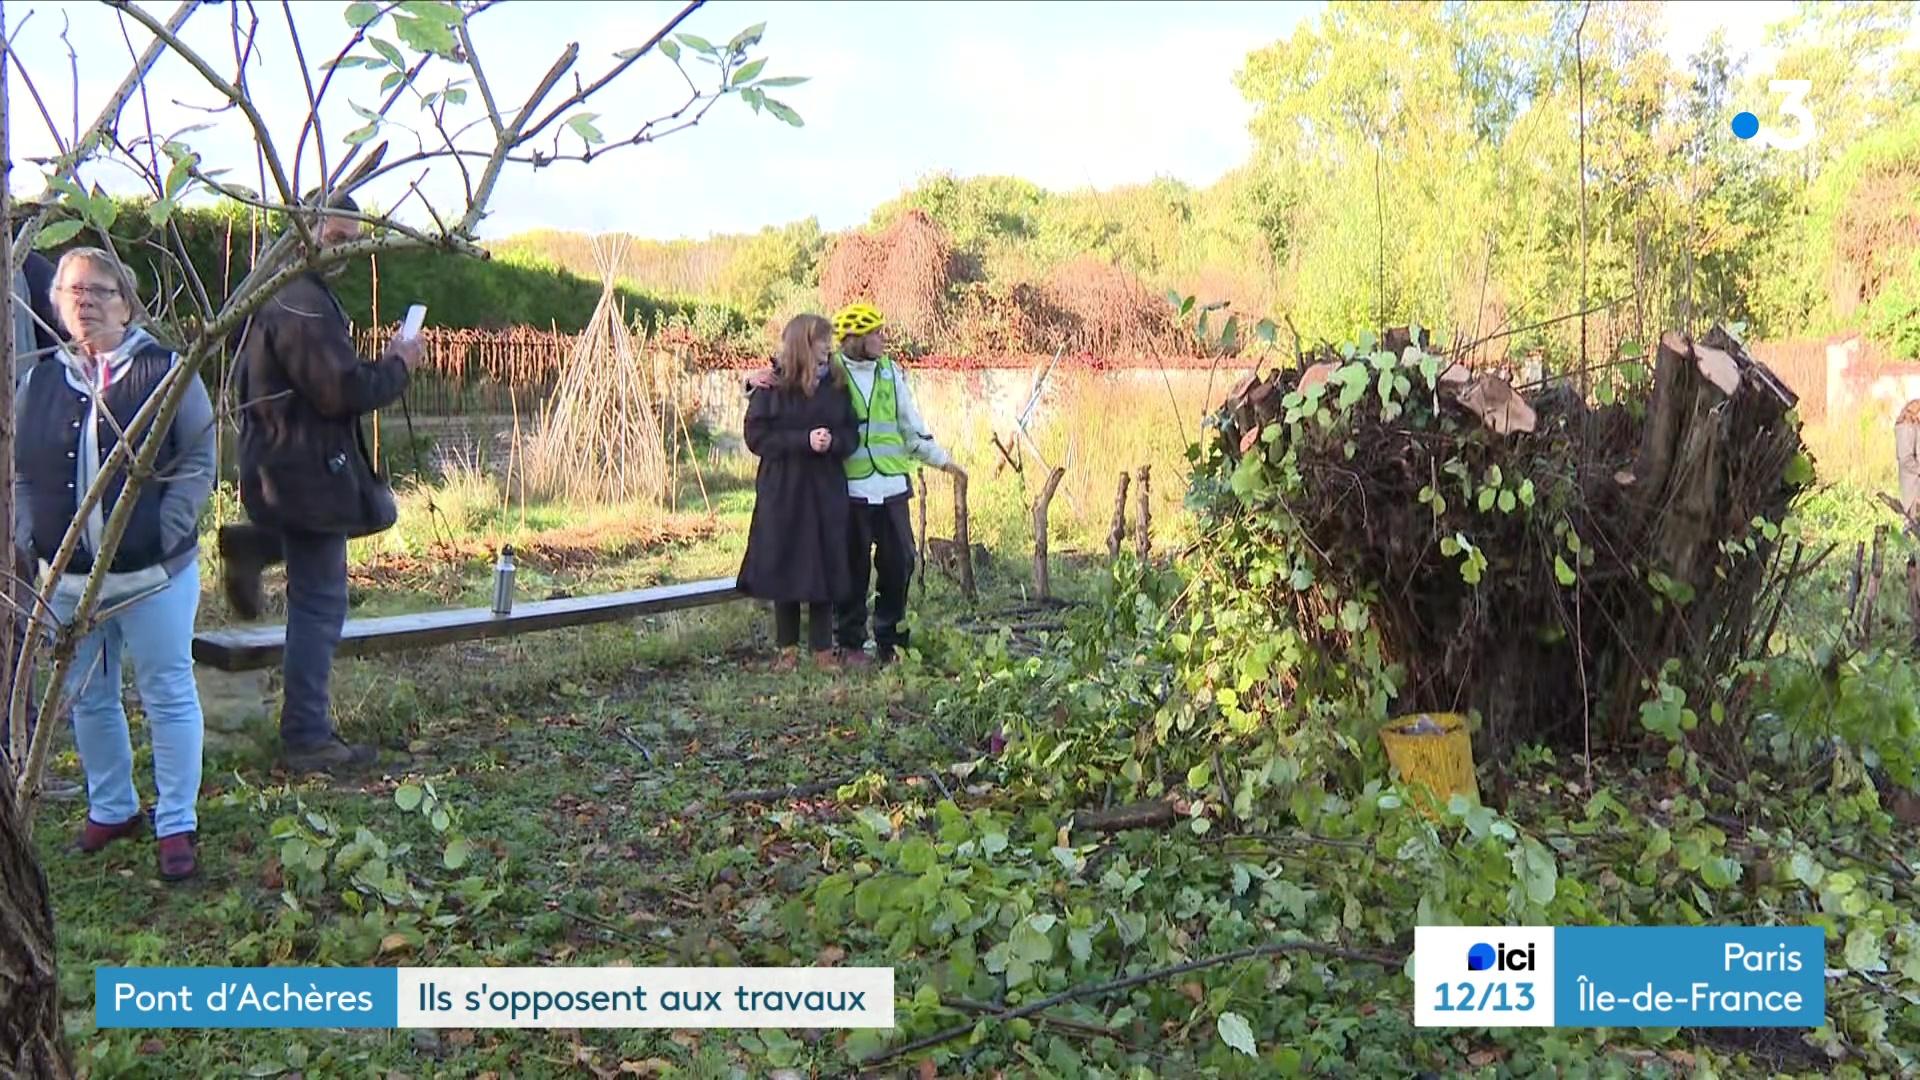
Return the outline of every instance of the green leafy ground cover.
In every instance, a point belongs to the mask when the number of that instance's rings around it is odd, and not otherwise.
[[[340,665],[342,724],[389,747],[383,774],[361,783],[288,782],[262,748],[227,747],[210,756],[202,813],[202,877],[181,888],[159,882],[147,843],[83,858],[65,847],[83,808],[48,803],[35,835],[55,892],[67,1021],[81,1061],[97,1076],[841,1076],[900,1046],[951,1037],[874,1066],[874,1076],[1895,1076],[1912,1072],[1920,1039],[1920,962],[1915,831],[1890,812],[1915,744],[1914,666],[1901,650],[1818,654],[1824,608],[1795,615],[1793,656],[1775,663],[1748,773],[1729,786],[1668,766],[1663,753],[1583,761],[1535,748],[1515,759],[1504,808],[1457,806],[1435,820],[1416,812],[1332,696],[1311,723],[1237,732],[1216,691],[1208,708],[1167,708],[1195,685],[1190,556],[1153,573],[1074,556],[1055,566],[1059,630],[994,629],[1035,621],[1014,573],[994,575],[974,612],[937,571],[916,600],[918,656],[890,671],[856,676],[769,672],[766,616],[746,605]],[[822,1031],[95,1031],[91,971],[101,965],[892,965],[899,1029],[886,1035]],[[1416,922],[1584,924],[1814,923],[1828,930],[1828,1026],[1813,1032],[1414,1029],[1405,960]],[[733,489],[713,538],[627,555],[555,583],[673,581],[727,570],[747,511]],[[1173,826],[1102,834],[1075,827],[1074,810],[1169,798],[1182,813]],[[444,585],[369,594],[380,610],[448,603]],[[837,786],[808,797],[732,803],[725,793],[828,781]],[[486,568],[472,564],[453,593],[480,596]],[[984,751],[996,729],[1010,739],[1002,755]]]

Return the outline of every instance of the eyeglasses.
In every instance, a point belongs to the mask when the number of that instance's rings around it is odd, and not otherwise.
[[[80,285],[78,286],[64,286],[59,290],[70,296],[78,298],[86,298],[104,302],[120,296],[120,291],[117,287],[108,286]]]

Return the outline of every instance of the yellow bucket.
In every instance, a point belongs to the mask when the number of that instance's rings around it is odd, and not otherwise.
[[[1436,799],[1437,804],[1421,807],[1431,814],[1444,809],[1453,794],[1463,794],[1476,804],[1479,800],[1470,735],[1465,716],[1453,713],[1422,713],[1397,717],[1381,730],[1381,735],[1390,763],[1410,789],[1424,785]],[[1412,730],[1437,726],[1436,732]]]

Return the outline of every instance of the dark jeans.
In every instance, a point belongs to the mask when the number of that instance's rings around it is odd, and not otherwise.
[[[877,570],[877,597],[872,607],[873,635],[878,651],[884,655],[907,644],[908,632],[902,627],[915,558],[909,499],[901,499],[878,505],[855,501],[851,507],[849,535],[851,544],[850,563],[855,592],[850,599],[836,605],[836,635],[842,648],[863,649],[867,635],[869,582]]]
[[[833,644],[833,622],[832,605],[827,603],[806,604],[807,614],[808,644],[811,651],[820,652],[830,649]],[[801,604],[794,602],[782,602],[774,604],[776,645],[783,648],[798,645]]]
[[[284,533],[287,620],[283,665],[284,699],[280,723],[281,739],[286,749],[311,749],[335,738],[330,716],[330,680],[333,661],[348,610],[347,537],[339,535]]]

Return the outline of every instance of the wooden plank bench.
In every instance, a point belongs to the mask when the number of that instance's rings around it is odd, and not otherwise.
[[[346,621],[337,656],[352,657],[589,624],[713,605],[741,598],[732,577],[605,594],[516,603],[509,614],[497,615],[488,608],[444,610]],[[193,660],[221,671],[236,672],[272,667],[280,663],[285,643],[285,625],[214,629],[197,633],[193,641]]]

